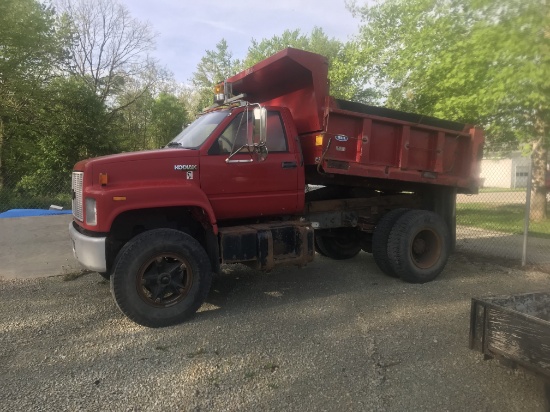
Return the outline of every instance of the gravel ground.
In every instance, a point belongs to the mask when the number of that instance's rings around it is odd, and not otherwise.
[[[550,274],[518,270],[456,254],[439,279],[426,285],[410,285],[381,274],[370,255],[363,253],[347,263],[320,258],[305,268],[283,268],[264,275],[242,266],[228,267],[225,275],[217,279],[205,305],[190,322],[164,329],[147,329],[132,323],[119,312],[110,294],[109,285],[93,272],[68,281],[66,276],[29,280],[0,281],[0,409],[4,411],[99,410],[145,411],[289,411],[544,411],[543,385],[529,374],[504,367],[495,360],[484,361],[481,354],[468,349],[470,298],[477,296],[547,290]]]

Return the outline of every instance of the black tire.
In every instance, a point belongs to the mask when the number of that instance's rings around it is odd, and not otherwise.
[[[448,259],[450,248],[450,238],[449,231],[443,219],[434,212],[419,210],[413,210],[402,215],[397,221],[391,231],[388,243],[388,256],[391,267],[404,281],[412,283],[423,283],[431,281],[437,277],[444,268]]]
[[[373,243],[372,233],[360,232],[359,239],[359,243],[361,247],[362,250],[367,253],[372,254]]]
[[[314,248],[317,253],[325,257],[327,256],[323,250],[319,247],[318,242],[318,238],[316,234],[314,237]]]
[[[404,214],[411,209],[401,208],[392,210],[384,215],[379,221],[374,229],[372,241],[372,252],[375,262],[382,272],[391,277],[400,277],[393,269],[389,261],[388,252],[388,242],[392,228],[393,228],[397,220]]]
[[[368,242],[361,242],[361,249],[365,252],[371,254],[372,254],[373,250],[373,248],[372,241]]]
[[[334,230],[328,233],[316,234],[315,238],[315,242],[320,254],[335,260],[343,260],[355,257],[361,250],[361,246],[359,237],[355,229],[342,229],[338,230]]]
[[[132,239],[122,248],[117,257],[111,278],[111,290],[118,307],[128,318],[141,325],[151,327],[163,327],[180,323],[195,313],[205,300],[211,284],[212,276],[210,261],[202,246],[192,237],[182,232],[171,229],[155,229],[141,234]]]
[[[109,281],[111,276],[111,272],[97,272],[102,278],[108,281]]]

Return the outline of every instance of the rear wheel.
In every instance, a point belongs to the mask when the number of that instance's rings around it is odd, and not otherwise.
[[[450,237],[448,228],[442,218],[434,212],[419,210],[413,210],[402,215],[395,223],[388,240],[388,256],[390,265],[394,272],[404,280],[411,283],[424,283],[435,279],[444,268],[448,259],[450,247]]]
[[[377,266],[381,269],[383,273],[392,277],[400,277],[395,272],[391,266],[388,255],[388,240],[392,229],[397,221],[402,215],[411,209],[401,208],[392,210],[384,215],[379,221],[374,229],[372,243],[372,253]]]
[[[212,276],[210,263],[207,254],[199,243],[192,237],[182,232],[171,229],[155,229],[141,234],[129,241],[122,249],[117,257],[111,278],[111,291],[120,310],[133,321],[141,325],[151,327],[163,327],[182,322],[196,312],[205,300],[210,287]]]
[[[341,260],[353,258],[361,251],[361,243],[356,229],[340,229],[336,230],[332,230],[328,232],[316,233],[315,242],[320,254],[335,260]]]

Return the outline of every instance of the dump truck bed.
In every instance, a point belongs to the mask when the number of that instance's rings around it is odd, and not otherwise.
[[[476,193],[479,186],[479,171],[483,141],[483,131],[470,125],[332,98],[328,89],[328,63],[325,57],[305,51],[289,48],[228,79],[234,95],[243,93],[250,102],[271,106],[281,106],[289,108],[295,121],[302,148],[305,166],[316,166],[319,172],[336,176],[347,176],[430,184],[455,187],[462,193]]]
[[[479,129],[463,124],[415,114],[339,100],[329,99],[325,119],[325,129],[321,135],[322,144],[318,134],[300,136],[306,164],[319,164],[324,173],[407,182],[431,184],[456,187],[459,192],[476,193],[479,186],[479,171],[483,140],[483,134]]]

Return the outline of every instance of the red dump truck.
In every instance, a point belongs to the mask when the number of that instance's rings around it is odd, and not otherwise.
[[[220,264],[242,263],[262,271],[286,264],[304,265],[313,260],[316,253],[334,259],[351,259],[362,250],[371,253],[382,272],[418,284],[432,280],[442,272],[455,241],[455,194],[477,192],[483,141],[483,131],[469,125],[336,99],[329,95],[328,64],[326,57],[290,47],[229,78],[216,87],[216,102],[162,149],[114,155],[84,160],[75,165],[72,175],[73,221],[69,227],[75,257],[87,268],[110,278],[112,294],[120,310],[135,322],[156,328],[181,322],[198,310],[207,296],[213,274],[220,272]]]

